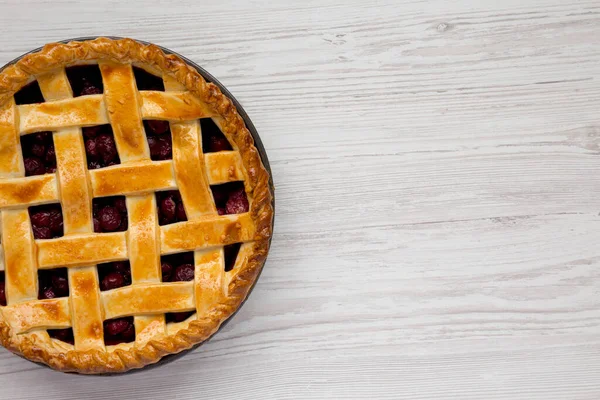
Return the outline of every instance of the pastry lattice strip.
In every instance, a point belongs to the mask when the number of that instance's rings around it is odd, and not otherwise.
[[[105,93],[74,98],[64,69],[37,77],[46,103],[17,106],[13,99],[0,108],[0,147],[3,153],[0,169],[0,199],[2,239],[12,245],[5,250],[6,289],[7,305],[2,311],[9,324],[20,334],[44,334],[46,329],[73,327],[76,350],[104,348],[102,325],[105,319],[134,315],[137,341],[167,332],[164,313],[196,310],[198,317],[210,310],[215,292],[225,291],[236,270],[225,273],[223,245],[252,241],[255,227],[249,214],[218,216],[209,185],[246,179],[239,152],[233,151],[203,154],[199,118],[214,117],[206,105],[170,78],[164,77],[165,92],[137,90],[132,66],[99,61]],[[57,173],[25,178],[19,135],[38,131],[52,131],[57,160]],[[107,124],[112,126],[121,164],[88,172],[81,127]],[[91,198],[126,194],[129,223],[127,232],[93,233]],[[34,240],[27,206],[61,202],[64,219],[64,237],[48,240]],[[159,119],[170,121],[173,141],[173,160],[151,162],[142,119]],[[160,255],[194,250],[195,270],[194,282],[161,283]],[[68,266],[69,280],[69,297],[38,301],[37,270]],[[158,225],[155,191],[179,189],[189,221],[163,226]],[[96,263],[130,260],[132,285],[104,292],[100,292]],[[250,251],[250,245],[242,245],[236,262],[241,264]]]

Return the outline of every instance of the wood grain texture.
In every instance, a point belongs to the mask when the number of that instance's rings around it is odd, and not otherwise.
[[[270,157],[277,190],[277,218],[271,254],[262,277],[246,305],[216,337],[196,351],[164,367],[119,377],[84,377],[55,373],[2,351],[0,355],[0,383],[2,398],[21,399],[275,398],[488,399],[598,399],[600,395],[600,160],[600,1],[510,0],[333,1],[273,2],[259,1],[219,2],[136,0],[104,2],[0,0],[0,64],[46,42],[85,35],[110,34],[144,39],[170,48],[201,64],[232,91],[255,122]]]

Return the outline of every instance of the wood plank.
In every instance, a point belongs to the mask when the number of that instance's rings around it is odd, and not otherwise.
[[[497,399],[596,399],[600,397],[600,282],[600,256],[596,248],[600,231],[600,79],[600,3],[596,0],[465,1],[421,0],[270,2],[225,0],[217,2],[138,0],[116,3],[36,0],[0,0],[0,64],[46,42],[96,33],[108,33],[148,40],[172,49],[205,67],[241,101],[257,128],[270,157],[277,193],[277,219],[271,254],[258,285],[241,311],[210,342],[175,362],[135,375],[95,378],[57,374],[0,350],[0,385],[6,398],[146,399],[152,397],[266,398]]]

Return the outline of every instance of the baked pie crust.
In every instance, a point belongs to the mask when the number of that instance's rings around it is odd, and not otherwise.
[[[272,228],[273,212],[269,178],[252,137],[231,100],[178,56],[164,53],[159,47],[127,39],[100,38],[88,41],[48,44],[40,51],[27,55],[0,72],[0,199],[2,268],[5,272],[6,306],[0,307],[0,342],[9,350],[62,371],[72,371],[88,374],[122,372],[157,362],[165,355],[178,353],[206,340],[239,308],[257,278],[267,255]],[[26,177],[20,141],[22,134],[51,130],[56,154],[57,172]],[[82,127],[111,124],[121,164],[91,170],[87,168]],[[94,233],[92,199],[117,195],[126,197],[128,228],[122,232]],[[34,239],[28,207],[60,202],[64,220],[64,236],[51,239]],[[242,180],[249,203],[248,212],[219,216],[209,185],[215,185]],[[66,67],[97,63],[102,75],[103,93],[74,97],[65,71]],[[169,121],[172,134],[172,160],[151,161],[143,120]],[[192,281],[161,282],[161,256],[194,251],[194,276]],[[179,189],[188,221],[159,226],[155,192]],[[69,296],[38,300],[38,271],[67,267]],[[129,259],[132,284],[111,290],[100,291],[97,264]],[[132,316],[135,328],[135,341],[105,346],[102,323],[108,319]],[[211,117],[230,143],[233,150],[203,154],[199,119]],[[138,91],[132,67],[140,68],[163,79],[165,91]],[[46,102],[16,105],[14,94],[36,79]],[[223,247],[235,243],[242,243],[233,269],[225,272]],[[73,328],[74,345],[50,337],[48,329]],[[165,323],[165,313],[196,312],[183,322]]]

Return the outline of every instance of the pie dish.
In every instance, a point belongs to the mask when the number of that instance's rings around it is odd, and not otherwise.
[[[25,56],[0,72],[0,343],[9,350],[55,369],[89,374],[122,372],[155,363],[166,355],[178,353],[206,340],[239,308],[260,273],[268,252],[273,220],[272,194],[267,173],[252,137],[232,101],[180,57],[163,52],[159,47],[127,39],[100,39],[49,44],[37,52]]]

